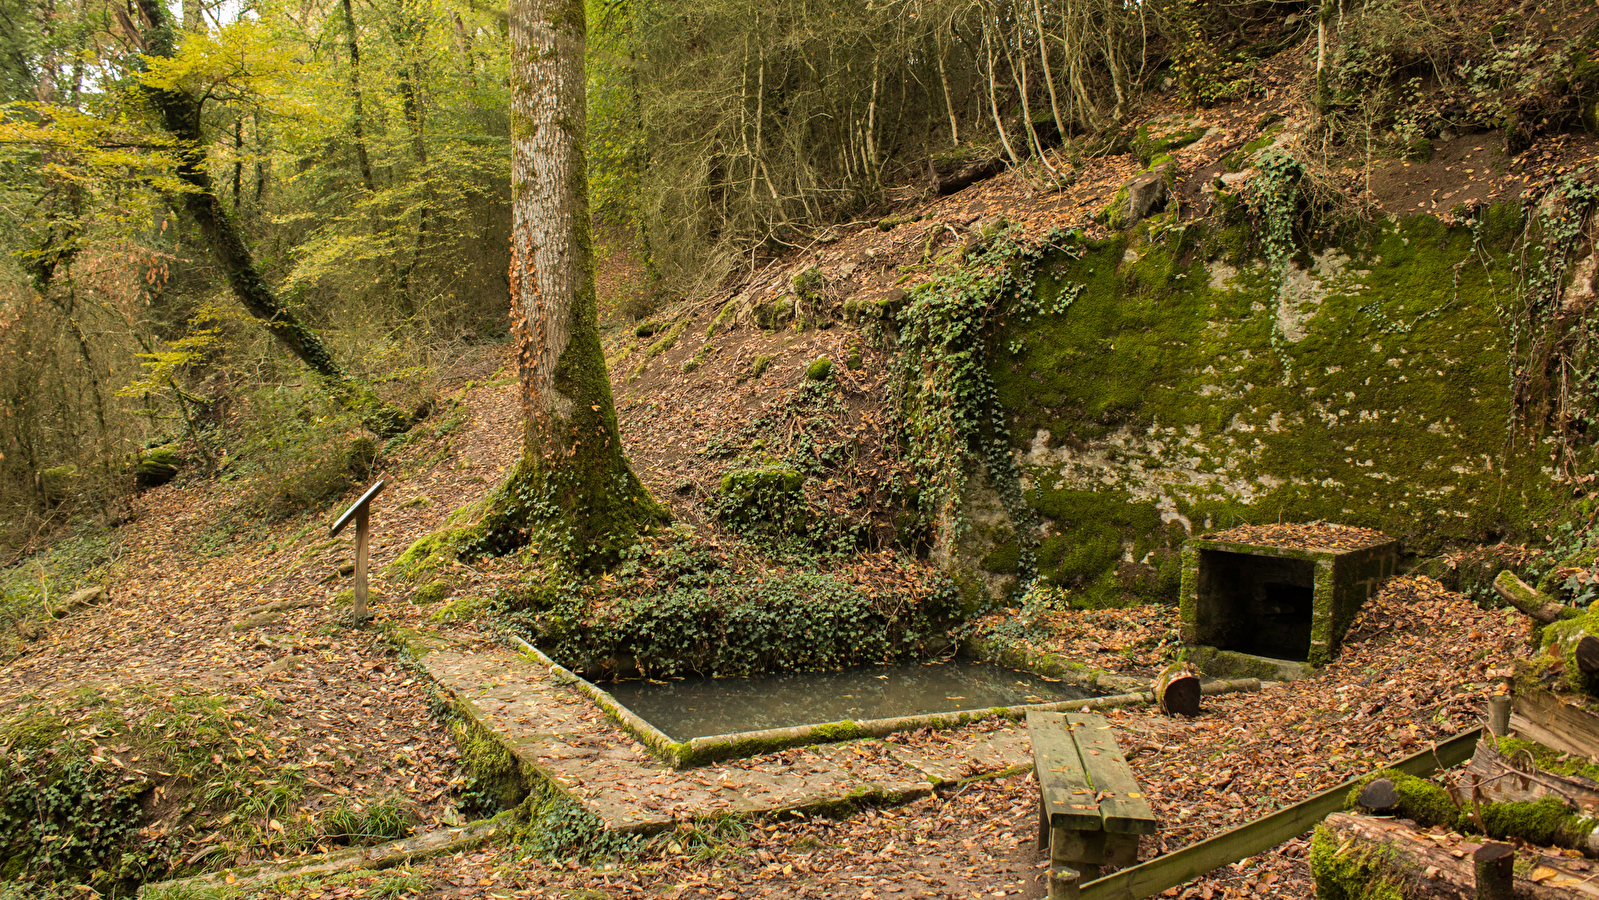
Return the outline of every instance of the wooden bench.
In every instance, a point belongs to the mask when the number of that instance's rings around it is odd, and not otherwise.
[[[1053,900],[1077,898],[1079,884],[1097,878],[1102,867],[1124,868],[1137,862],[1139,836],[1157,832],[1157,822],[1105,719],[1095,715],[1029,711],[1026,720],[1034,752],[1036,776],[1040,786],[1039,847],[1049,849],[1051,865],[1049,897]]]

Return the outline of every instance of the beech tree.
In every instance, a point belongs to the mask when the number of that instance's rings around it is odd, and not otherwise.
[[[666,521],[665,510],[651,499],[623,454],[598,327],[585,155],[585,70],[586,18],[583,0],[512,0],[510,11],[513,84],[511,104],[513,225],[510,273],[512,330],[518,357],[525,425],[524,453],[483,522],[479,551],[506,551],[533,536],[579,571],[606,567],[651,524]]]
[[[198,227],[237,300],[282,345],[320,377],[336,401],[359,415],[367,428],[385,439],[402,433],[414,425],[414,417],[380,399],[368,384],[349,377],[335,360],[319,335],[276,295],[262,275],[238,225],[223,206],[210,171],[202,125],[202,100],[169,73],[149,70],[162,60],[173,60],[178,45],[168,9],[158,0],[138,0],[137,9],[144,26],[141,30],[128,21],[127,32],[140,34],[148,68],[142,80],[144,92],[166,132],[175,140],[178,160],[176,175],[186,189],[170,199],[174,208],[188,214]]]

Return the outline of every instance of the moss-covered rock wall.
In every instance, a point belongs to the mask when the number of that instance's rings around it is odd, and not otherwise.
[[[990,367],[1012,434],[1028,505],[1037,513],[1036,560],[1042,579],[1069,588],[1086,604],[1175,596],[1180,565],[1175,551],[1189,534],[1244,523],[1323,520],[1380,529],[1403,540],[1407,552],[1431,553],[1447,545],[1521,535],[1560,503],[1547,446],[1513,429],[1510,364],[1520,213],[1503,206],[1469,224],[1450,225],[1428,216],[1384,220],[1315,253],[1302,253],[1282,272],[1240,254],[1246,235],[1158,217],[1133,231],[1059,252],[1040,269],[1040,306],[1064,311],[1002,319],[993,336]],[[1019,557],[1005,546],[1030,540],[1005,527],[971,528],[951,564],[990,586]]]

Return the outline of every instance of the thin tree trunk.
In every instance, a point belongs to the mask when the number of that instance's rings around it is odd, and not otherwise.
[[[650,498],[624,457],[598,327],[584,151],[586,110],[584,79],[585,17],[584,0],[513,0],[510,15],[512,46],[512,328],[518,358],[525,423],[524,453],[482,525],[475,552],[500,552],[527,541],[532,530],[544,545],[580,571],[607,567],[652,523],[665,520],[665,512]]]
[[[1052,70],[1049,60],[1049,53],[1045,33],[1042,10],[1042,0],[1033,0],[1032,4],[1041,65],[1050,100],[1052,114],[1059,136],[1063,141],[1067,133],[1066,122],[1061,113]]]
[[[418,310],[412,291],[412,278],[424,252],[431,221],[434,199],[428,167],[428,153],[425,135],[425,122],[422,104],[422,74],[420,60],[425,26],[418,13],[417,20],[406,19],[401,22],[400,50],[411,58],[410,63],[400,69],[398,87],[402,102],[402,112],[411,135],[412,151],[418,177],[423,180],[425,199],[419,211],[410,257],[401,269],[397,281],[397,293],[407,320],[413,318]],[[402,3],[401,16],[409,16],[406,5]]]
[[[949,83],[944,60],[944,49],[942,32],[935,32],[937,62],[943,94],[950,125],[952,144],[959,145],[958,119],[953,104]]]
[[[985,28],[984,43],[986,49],[987,69],[986,78],[989,103],[996,129],[1008,157],[1013,165],[1020,167],[1020,161],[1011,144],[997,105],[997,100],[994,69],[995,58],[992,46],[992,36]]]
[[[1016,58],[1012,60],[1012,55],[1007,41],[1006,57],[1016,84],[1021,105],[1025,133],[1034,152],[1039,160],[1052,177],[1058,177],[1059,173],[1046,157],[1042,143],[1032,122],[1032,117],[1026,86],[1027,74],[1025,56],[1018,47]]]
[[[146,88],[147,97],[161,117],[163,127],[176,139],[179,159],[176,175],[189,189],[170,199],[197,223],[235,296],[248,312],[265,325],[271,335],[323,379],[333,397],[361,417],[366,427],[382,437],[403,433],[412,423],[412,417],[379,399],[368,385],[347,377],[318,335],[279,300],[258,271],[250,251],[232,218],[223,209],[208,169],[200,120],[201,104],[186,91]],[[146,52],[153,56],[170,58],[174,49],[165,6],[160,0],[138,0],[143,15],[151,25],[145,35]]]
[[[352,103],[352,130],[359,169],[364,187],[370,192],[375,189],[368,152],[364,138],[364,119],[362,90],[360,83],[360,54],[351,0],[341,0],[343,19],[349,63],[348,72],[349,86]]]
[[[232,189],[233,209],[236,216],[240,212],[241,202],[243,164],[242,152],[243,148],[242,123],[242,117],[234,121],[234,155]]]

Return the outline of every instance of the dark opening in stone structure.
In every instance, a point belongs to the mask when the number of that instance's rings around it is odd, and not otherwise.
[[[1205,642],[1219,649],[1300,662],[1309,660],[1314,609],[1314,563],[1305,560],[1262,557],[1217,550],[1199,551],[1200,593],[1210,613]]]
[[[1399,543],[1373,530],[1313,523],[1308,525],[1245,526],[1190,540],[1185,547],[1180,619],[1180,636],[1187,643],[1256,656],[1322,665],[1328,662],[1361,606],[1395,570]]]

